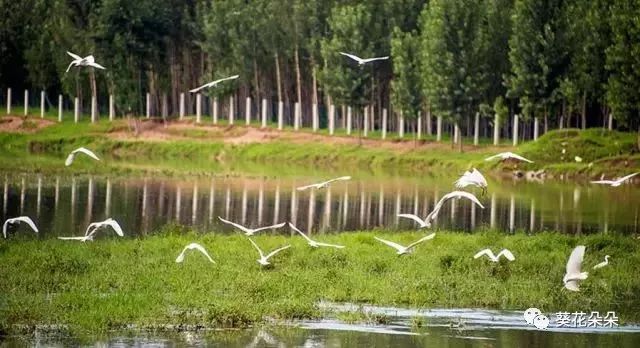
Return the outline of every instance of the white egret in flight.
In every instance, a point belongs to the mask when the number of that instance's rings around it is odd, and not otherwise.
[[[214,87],[218,85],[221,82],[229,80],[236,79],[240,76],[238,75],[234,75],[232,76],[216,80],[203,85],[194,89],[190,90],[191,93],[194,93],[206,88]]]
[[[181,263],[184,261],[185,253],[189,250],[195,250],[199,251],[206,256],[206,257],[211,263],[215,263],[204,247],[197,243],[190,243],[190,244],[186,246],[178,256],[175,261],[177,263]]]
[[[477,259],[484,255],[485,255],[493,262],[498,262],[500,257],[503,256],[508,260],[510,261],[514,261],[515,257],[510,250],[506,249],[501,250],[496,256],[491,250],[487,248],[480,251],[474,255],[474,259]]]
[[[630,174],[626,176],[612,180],[605,180],[591,181],[591,183],[596,184],[600,184],[609,185],[613,187],[617,187],[623,184],[624,182],[637,175],[640,174],[640,172],[635,172],[637,173]]]
[[[231,225],[241,230],[245,233],[246,236],[251,236],[260,231],[266,230],[269,229],[275,229],[283,227],[286,223],[286,222],[281,223],[269,226],[268,226],[252,229],[230,221],[224,219],[220,217],[218,217],[221,222]]]
[[[65,162],[65,166],[70,166],[73,162],[75,158],[75,157],[78,153],[82,153],[98,161],[100,161],[96,154],[89,150],[83,147],[81,147],[77,149],[72,151],[68,156]]]
[[[73,60],[68,67],[66,71],[67,72],[69,71],[72,66],[89,66],[101,69],[106,69],[106,68],[95,62],[95,58],[91,55],[88,56],[83,58],[75,54],[68,51],[67,50],[67,54],[71,56]]]
[[[118,236],[123,237],[124,235],[123,231],[121,227],[116,220],[109,218],[100,222],[94,222],[88,225],[87,229],[84,236],[72,237],[58,237],[58,239],[65,240],[76,240],[84,242],[89,241],[93,241],[96,232],[102,228],[111,227],[115,231]]]
[[[432,233],[410,244],[406,247],[396,243],[374,236],[375,239],[395,249],[396,249],[398,256],[406,254],[411,253],[416,246],[421,243],[427,240],[433,239],[435,237],[435,233]]]
[[[335,178],[322,182],[299,187],[296,188],[296,190],[301,191],[311,188],[318,189],[324,188],[328,187],[330,183],[337,181],[344,181],[349,180],[352,178],[349,176],[343,176],[341,177]]]
[[[255,242],[250,238],[248,238],[249,240],[259,253],[260,257],[261,258],[256,261],[263,266],[271,265],[268,259],[280,252],[291,247],[291,245],[287,245],[283,247],[277,249],[266,255],[263,252]]]
[[[584,256],[585,250],[585,245],[579,245],[572,251],[566,265],[566,272],[563,278],[564,287],[571,291],[579,291],[579,282],[588,278],[588,272],[581,272],[581,267]]]
[[[531,163],[535,163],[534,162],[524,157],[514,153],[510,152],[503,152],[498,154],[485,158],[485,161],[491,161],[495,159],[505,160],[511,158]]]
[[[3,225],[3,234],[4,238],[7,238],[7,229],[8,225],[18,224],[21,222],[23,222],[30,226],[30,227],[34,232],[39,233],[38,229],[32,219],[27,216],[18,216],[20,217],[10,218],[5,221]]]
[[[295,231],[305,238],[310,246],[315,248],[322,247],[331,247],[340,249],[345,248],[345,246],[318,242],[313,240],[297,228],[291,223],[289,223],[289,226]]]
[[[364,59],[352,54],[347,53],[343,52],[339,52],[340,54],[348,57],[352,59],[357,62],[361,66],[368,63],[379,60],[386,60],[390,57],[388,56],[380,57],[368,58]]]
[[[483,194],[485,193],[488,185],[486,180],[484,177],[477,169],[473,168],[473,170],[468,171],[463,174],[459,179],[454,182],[456,188],[463,188],[469,186],[475,186],[481,188]]]

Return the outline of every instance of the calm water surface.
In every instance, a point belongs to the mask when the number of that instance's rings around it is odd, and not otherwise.
[[[43,232],[40,236],[82,234],[90,222],[112,217],[119,221],[127,234],[147,234],[168,223],[188,225],[204,232],[231,233],[232,229],[220,223],[218,216],[252,227],[290,220],[299,227],[315,233],[353,231],[376,228],[395,229],[410,229],[415,226],[412,221],[395,217],[399,213],[415,213],[425,217],[440,197],[453,190],[452,179],[358,176],[348,182],[339,182],[326,189],[315,191],[296,191],[295,187],[322,180],[326,177],[288,177],[283,179],[261,176],[232,177],[220,176],[205,178],[180,179],[159,177],[131,178],[116,176],[54,176],[12,173],[0,176],[3,193],[0,215],[3,219],[20,215],[30,215]],[[553,181],[541,182],[492,179],[486,196],[478,196],[485,208],[481,209],[465,200],[448,202],[437,219],[436,228],[471,231],[481,228],[494,228],[505,232],[524,231],[533,233],[550,230],[576,234],[614,231],[632,234],[638,234],[640,187],[630,185],[614,188],[578,183]]]

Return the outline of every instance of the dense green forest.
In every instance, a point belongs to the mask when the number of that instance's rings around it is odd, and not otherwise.
[[[368,108],[371,128],[379,130],[383,108],[389,111],[389,129],[397,127],[396,117],[401,114],[410,128],[418,114],[427,116],[421,126],[430,133],[437,115],[449,125],[458,124],[469,135],[476,117],[483,123],[486,137],[497,113],[504,129],[509,129],[510,115],[519,114],[529,137],[534,118],[542,130],[554,127],[607,127],[611,119],[617,129],[638,130],[640,105],[640,3],[636,0],[395,0],[358,1],[312,0],[0,0],[0,85],[4,99],[8,87],[14,89],[14,100],[20,100],[22,89],[46,90],[50,105],[55,105],[59,93],[80,98],[86,106],[91,95],[96,95],[102,107],[113,93],[118,115],[145,114],[146,93],[150,93],[152,114],[177,115],[181,93],[186,93],[188,109],[192,111],[195,100],[187,91],[213,79],[238,74],[241,78],[208,90],[205,95],[218,98],[225,109],[232,95],[237,114],[244,115],[246,97],[252,97],[252,113],[258,115],[264,98],[272,121],[277,116],[279,101],[290,125],[295,103],[301,105],[302,125],[310,126],[317,104],[320,125],[326,128],[328,105],[335,105],[338,120],[344,121],[347,105],[353,108],[355,129],[361,128],[363,110]],[[64,73],[71,59],[66,50],[84,56],[92,54],[107,70],[76,68]],[[338,52],[345,51],[364,57],[391,55],[391,59],[361,66]]]

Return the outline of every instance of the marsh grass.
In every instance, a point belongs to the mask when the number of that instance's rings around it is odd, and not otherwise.
[[[632,238],[610,234],[573,237],[553,233],[505,235],[489,232],[470,234],[439,232],[435,239],[419,246],[414,254],[401,257],[373,239],[374,233],[363,232],[316,236],[321,240],[348,246],[343,250],[322,249],[312,250],[299,238],[270,235],[256,236],[256,240],[266,251],[290,243],[294,246],[276,256],[273,268],[263,269],[256,263],[257,255],[245,237],[166,230],[160,235],[134,239],[101,239],[87,244],[51,239],[35,240],[26,235],[16,235],[0,243],[0,329],[10,331],[21,325],[66,325],[73,331],[101,332],[135,326],[140,328],[188,325],[196,327],[244,327],[269,320],[290,320],[322,317],[324,313],[315,305],[320,301],[346,302],[417,308],[467,307],[522,310],[534,306],[546,312],[583,310],[616,311],[623,321],[634,322],[640,318],[640,279],[637,275],[637,266],[640,262],[640,242]],[[589,269],[607,254],[612,255],[611,266],[590,273],[578,294],[562,289],[564,265],[572,248],[581,243],[587,246],[585,265]],[[494,264],[486,260],[473,260],[472,255],[483,247],[508,248],[516,255],[516,262]],[[217,263],[211,264],[198,254],[189,255],[183,264],[175,264],[175,257],[185,245],[195,240],[206,247]],[[379,232],[374,235],[407,244],[421,236],[418,232],[391,233]],[[341,314],[345,319],[381,323],[389,319],[356,314]]]

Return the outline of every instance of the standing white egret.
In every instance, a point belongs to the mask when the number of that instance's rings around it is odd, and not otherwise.
[[[486,255],[493,262],[498,262],[500,257],[503,256],[508,260],[510,261],[514,261],[515,257],[510,250],[506,249],[501,250],[496,256],[491,250],[487,248],[480,251],[474,255],[474,259],[477,259],[484,255]]]
[[[78,153],[82,153],[98,161],[100,161],[96,154],[89,150],[83,147],[81,147],[72,151],[68,156],[65,162],[65,166],[70,166],[73,162],[75,158],[75,157]]]
[[[512,158],[515,159],[531,163],[535,163],[534,162],[524,157],[514,153],[510,152],[504,152],[485,158],[485,161],[490,161],[496,159],[504,160]]]
[[[324,188],[328,187],[330,183],[337,181],[344,181],[349,180],[352,178],[349,176],[343,176],[341,177],[335,178],[322,182],[299,187],[296,188],[296,190],[301,191],[311,188],[318,189]]]
[[[640,174],[640,172],[637,172],[623,177],[612,180],[605,180],[591,181],[591,183],[596,184],[600,184],[609,185],[613,187],[617,187],[621,185],[626,181],[635,176],[639,174]]]
[[[190,90],[191,93],[194,93],[206,88],[214,87],[221,82],[229,80],[236,79],[240,76],[238,75],[234,75],[232,76],[216,80],[203,85],[194,89]]]
[[[67,54],[73,58],[73,60],[70,64],[66,70],[66,72],[68,72],[72,66],[89,66],[101,69],[106,69],[106,68],[95,62],[95,58],[91,55],[88,56],[83,58],[78,55],[75,54],[68,51],[67,50]]]
[[[572,251],[566,265],[566,272],[563,278],[564,287],[571,291],[579,291],[579,281],[585,280],[588,276],[588,272],[581,272],[581,265],[584,257],[585,249],[585,245],[579,245]]]
[[[432,233],[412,243],[406,247],[390,241],[380,238],[374,236],[375,239],[397,250],[398,256],[406,254],[411,253],[415,247],[417,245],[427,240],[433,239],[435,237],[435,233]]]
[[[603,262],[596,264],[593,268],[594,270],[597,269],[607,266],[609,264],[609,260],[610,256],[609,255],[605,255],[605,260]]]
[[[386,60],[390,57],[388,56],[380,57],[368,58],[364,59],[359,57],[352,54],[347,53],[343,52],[339,52],[340,54],[348,57],[352,59],[357,62],[358,62],[359,65],[363,65],[377,60]]]
[[[310,246],[315,248],[322,247],[331,247],[340,249],[345,248],[345,246],[318,242],[313,240],[297,228],[291,223],[289,223],[289,226],[295,231],[305,238]]]
[[[111,227],[115,231],[118,236],[123,237],[124,235],[123,231],[121,227],[115,219],[109,218],[105,220],[100,222],[90,223],[87,228],[84,236],[70,237],[58,237],[58,239],[65,240],[76,240],[84,242],[89,241],[93,241],[94,237],[96,233],[99,229],[107,227]]]
[[[485,193],[488,185],[486,180],[484,177],[477,169],[473,168],[473,170],[468,171],[463,174],[459,179],[454,182],[456,188],[463,188],[469,186],[475,186],[481,188],[483,194]]]
[[[195,250],[199,251],[206,256],[208,260],[212,263],[215,263],[204,247],[197,243],[190,243],[190,244],[186,246],[178,256],[175,261],[177,263],[181,263],[184,261],[185,253],[189,250]]]
[[[244,232],[246,236],[251,236],[260,231],[264,230],[281,228],[282,227],[287,223],[285,222],[269,226],[262,227],[253,229],[248,228],[239,224],[226,220],[220,217],[218,217],[221,222],[231,225],[243,231]]]
[[[269,265],[268,259],[272,257],[281,251],[282,251],[291,247],[291,245],[287,245],[283,247],[277,249],[266,255],[265,256],[263,252],[255,242],[250,238],[248,238],[249,240],[259,253],[260,257],[261,258],[256,261],[261,265],[265,266]]]
[[[8,225],[19,224],[20,222],[24,222],[28,224],[33,231],[37,233],[39,232],[37,227],[30,217],[26,216],[18,216],[20,217],[10,218],[5,221],[3,225],[3,234],[4,238],[7,238],[7,229]]]

